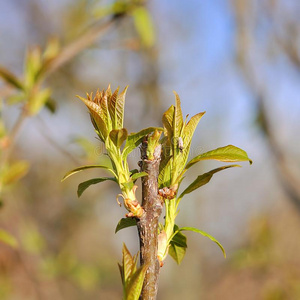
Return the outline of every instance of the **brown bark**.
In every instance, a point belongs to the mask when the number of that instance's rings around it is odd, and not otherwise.
[[[143,216],[139,219],[137,223],[140,242],[140,261],[141,265],[147,264],[149,266],[146,272],[140,300],[152,300],[156,299],[158,287],[158,282],[160,267],[157,257],[158,233],[158,223],[162,210],[162,205],[158,193],[158,183],[159,165],[161,157],[161,147],[160,145],[156,147],[153,159],[149,160],[146,154],[147,146],[146,140],[141,147],[141,154],[142,158],[141,167],[142,171],[144,171],[149,175],[142,178],[142,205],[145,211]]]

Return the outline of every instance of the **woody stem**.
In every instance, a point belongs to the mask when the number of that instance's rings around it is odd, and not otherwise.
[[[158,238],[158,225],[159,217],[162,212],[162,205],[158,193],[158,183],[159,165],[161,157],[160,144],[154,151],[153,159],[148,159],[147,154],[147,143],[143,142],[141,149],[142,163],[141,169],[149,175],[142,178],[142,205],[144,209],[144,214],[137,222],[140,244],[140,261],[141,265],[148,265],[140,298],[140,300],[155,300],[157,295],[160,266],[157,256]]]

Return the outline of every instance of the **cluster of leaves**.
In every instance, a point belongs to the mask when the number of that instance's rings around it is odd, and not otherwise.
[[[178,193],[181,183],[187,170],[198,162],[211,159],[226,162],[248,161],[252,163],[245,151],[237,147],[230,145],[213,150],[199,155],[192,159],[188,163],[188,159],[192,138],[195,130],[200,120],[205,112],[198,113],[187,122],[188,115],[184,121],[179,97],[175,92],[176,105],[169,108],[163,115],[162,119],[165,137],[162,141],[163,149],[163,155],[160,167],[159,180],[158,184],[160,188],[159,193],[164,200],[166,213],[164,225],[160,225],[161,235],[167,240],[159,241],[159,253],[161,253],[160,260],[163,261],[168,253],[178,264],[183,260],[187,246],[187,238],[181,231],[191,231],[199,233],[217,243],[225,257],[225,252],[223,247],[214,237],[203,231],[193,227],[184,227],[180,228],[175,224],[175,220],[178,213],[178,206],[183,197],[201,187],[209,182],[215,173],[233,167],[239,167],[239,165],[230,165],[217,168],[198,176],[190,185],[179,194]]]
[[[145,275],[148,267],[148,265],[144,265],[138,268],[137,267],[138,252],[135,256],[131,255],[125,244],[123,244],[122,257],[122,265],[118,264],[121,275],[123,286],[123,299],[130,300],[135,300],[139,299],[141,292]]]
[[[230,145],[203,153],[188,161],[189,153],[193,135],[198,124],[205,112],[199,113],[194,116],[188,121],[183,119],[180,100],[179,96],[175,92],[176,104],[171,106],[162,116],[163,129],[151,127],[129,135],[123,125],[125,95],[127,87],[120,95],[117,90],[112,94],[110,87],[105,91],[97,92],[95,98],[87,94],[87,99],[79,97],[89,109],[93,125],[99,137],[104,144],[111,162],[111,166],[95,165],[77,168],[67,173],[64,179],[82,170],[90,168],[104,168],[112,173],[114,177],[104,177],[91,179],[80,184],[78,188],[79,197],[85,189],[91,185],[108,180],[116,181],[121,189],[125,206],[130,213],[125,216],[139,218],[143,214],[143,210],[135,196],[136,187],[135,182],[138,177],[147,176],[146,172],[130,171],[128,166],[127,159],[128,154],[140,144],[145,136],[151,135],[148,140],[148,159],[150,159],[156,146],[160,144],[162,148],[162,157],[158,180],[159,194],[165,204],[165,222],[160,227],[158,250],[158,257],[162,264],[168,253],[179,264],[183,259],[187,246],[187,238],[181,231],[193,231],[209,238],[219,246],[225,255],[224,247],[213,237],[200,229],[192,227],[180,227],[175,224],[175,220],[178,213],[178,206],[184,196],[207,184],[216,173],[226,169],[240,166],[235,164],[220,167],[200,175],[185,189],[179,195],[178,190],[186,172],[198,162],[211,159],[226,162],[251,161],[245,151],[237,147]],[[136,218],[122,218],[116,227],[116,231],[136,224]],[[164,137],[160,138],[163,130]]]
[[[140,144],[145,136],[155,131],[162,131],[162,128],[158,128],[152,127],[141,130],[140,132],[128,134],[127,130],[123,127],[125,98],[127,87],[119,95],[119,89],[112,93],[110,86],[105,90],[96,92],[96,96],[88,95],[86,99],[81,97],[78,98],[83,101],[88,108],[90,112],[91,119],[96,132],[100,139],[105,145],[110,162],[110,166],[102,165],[92,165],[79,167],[69,172],[64,176],[63,180],[76,173],[83,170],[93,168],[103,168],[111,173],[113,177],[107,177],[95,178],[81,183],[78,187],[78,197],[91,185],[109,180],[114,181],[118,184],[122,192],[117,197],[117,201],[119,196],[123,198],[125,208],[130,212],[126,215],[129,217],[141,217],[143,213],[143,209],[136,199],[135,192],[137,187],[135,183],[137,179],[148,175],[144,172],[140,172],[136,169],[130,170],[128,165],[127,158],[130,153]]]
[[[53,38],[49,40],[45,50],[42,52],[40,47],[36,46],[29,49],[25,59],[23,78],[21,79],[5,68],[0,68],[0,76],[10,85],[16,89],[16,93],[6,99],[7,104],[24,104],[24,111],[30,116],[36,115],[45,106],[52,112],[54,112],[56,107],[55,103],[51,97],[51,90],[48,88],[44,88],[40,85],[44,79],[46,68],[57,55],[58,55],[60,48],[58,40]]]

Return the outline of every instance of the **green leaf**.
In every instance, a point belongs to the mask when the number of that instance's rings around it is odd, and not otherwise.
[[[181,233],[178,226],[176,225],[174,225],[174,231],[175,235],[172,238],[170,245],[168,254],[175,260],[178,265],[180,264],[185,255],[187,246],[187,239],[185,235]]]
[[[113,170],[106,166],[102,165],[86,165],[88,166],[84,166],[76,168],[66,173],[61,181],[63,181],[72,175],[87,169],[96,168],[101,168],[105,169],[109,171],[116,177],[115,172],[114,174]]]
[[[0,77],[1,77],[9,84],[13,86],[17,89],[22,90],[24,90],[24,88],[22,84],[15,75],[5,68],[0,67]]]
[[[3,243],[8,245],[15,249],[18,248],[18,242],[15,237],[6,231],[2,229],[0,229],[0,241],[3,242]]]
[[[116,227],[115,232],[116,233],[122,229],[133,226],[136,226],[137,224],[136,218],[122,218],[118,223]]]
[[[159,131],[163,131],[163,129],[158,127],[150,127],[145,129],[144,129],[136,133],[132,133],[128,135],[123,151],[122,156],[123,156],[123,160],[125,160],[130,152],[134,150],[135,148],[139,146],[145,136],[153,132],[157,129]]]
[[[128,135],[127,130],[124,128],[120,129],[115,129],[110,132],[109,135],[110,138],[117,148],[120,148],[123,143],[126,139]]]
[[[168,253],[175,261],[178,265],[180,264],[184,257],[186,253],[186,247],[183,247],[176,244],[172,242],[170,242],[170,246],[168,252]]]
[[[191,166],[200,161],[205,160],[209,160],[209,159],[227,162],[249,161],[251,165],[252,164],[252,160],[250,159],[245,151],[239,148],[232,145],[227,145],[229,146],[221,147],[216,149],[199,155],[194,158],[186,165],[185,170],[189,169]]]
[[[140,295],[141,293],[144,280],[145,276],[147,270],[149,265],[147,263],[136,270],[133,275],[132,275],[128,284],[126,287],[126,300],[139,300]]]
[[[140,172],[138,173],[134,173],[131,177],[134,182],[139,178],[142,177],[147,176],[149,175],[145,172]]]
[[[40,111],[50,98],[51,94],[51,90],[47,88],[37,92],[37,93],[33,95],[29,98],[28,109],[31,115],[36,115]]]
[[[91,185],[92,185],[103,182],[108,180],[116,182],[118,181],[115,178],[111,177],[105,177],[101,178],[96,178],[88,180],[79,184],[78,187],[77,194],[79,198],[87,188]]]
[[[139,6],[132,12],[134,20],[135,27],[140,37],[142,44],[146,47],[151,47],[154,45],[155,39],[155,35],[153,22],[151,16],[148,11],[145,7]]]
[[[160,169],[158,178],[158,182],[159,188],[168,187],[170,186],[171,180],[171,171],[172,167],[173,159],[172,157],[168,157],[162,161],[160,165]]]
[[[206,184],[210,181],[214,174],[218,172],[229,168],[236,167],[242,167],[238,165],[228,165],[230,166],[225,166],[214,169],[197,177],[181,194],[178,199],[179,202],[181,200],[184,195],[188,194]]]
[[[134,186],[134,182],[132,181],[128,181],[130,182],[125,182],[121,183],[121,186],[126,189],[131,190],[132,190],[133,186]]]
[[[164,135],[167,136],[169,141],[171,142],[174,133],[173,132],[173,120],[174,118],[175,108],[172,104],[172,106],[170,106],[168,110],[163,114],[162,121],[164,128]]]
[[[18,161],[13,163],[3,170],[3,171],[1,175],[1,180],[3,185],[7,185],[15,183],[27,174],[30,166],[28,162],[26,161]]]
[[[25,81],[25,89],[27,90],[31,90],[34,85],[37,81],[39,73],[41,69],[42,65],[41,48],[37,46],[33,47],[28,51],[25,64],[25,69],[24,73]]]
[[[225,258],[226,258],[226,254],[224,249],[220,242],[219,242],[212,236],[204,231],[198,229],[193,227],[183,227],[178,230],[180,231],[192,231],[198,233],[199,233],[204,236],[207,237],[218,245],[222,251]]]
[[[128,249],[124,243],[123,244],[122,254],[123,256],[123,263],[122,267],[124,276],[124,280],[126,284],[131,275],[135,272],[136,268],[136,262],[134,258],[130,253]]]
[[[179,231],[179,228],[176,224],[174,227],[174,232],[177,232],[173,237],[171,241],[173,243],[177,245],[178,246],[182,247],[187,248],[187,239],[185,235]]]
[[[45,106],[51,113],[55,113],[57,109],[57,104],[54,99],[50,98],[48,98],[45,104]]]
[[[178,138],[180,135],[182,129],[183,123],[183,117],[181,108],[181,104],[180,99],[177,93],[174,91],[176,101],[175,112],[175,119],[174,117],[173,123],[174,137]]]

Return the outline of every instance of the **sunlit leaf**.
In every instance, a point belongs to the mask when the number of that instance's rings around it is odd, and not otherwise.
[[[149,175],[145,172],[138,172],[140,173],[136,173],[131,176],[132,180],[135,182],[138,178],[146,176],[147,176]]]
[[[245,151],[239,148],[232,145],[227,145],[229,146],[221,147],[216,149],[199,155],[194,158],[189,162],[185,168],[186,170],[196,163],[203,160],[211,160],[209,159],[216,160],[226,162],[230,162],[249,161],[251,165],[252,164],[252,160],[250,159]]]
[[[56,57],[58,54],[60,50],[60,46],[59,39],[56,37],[52,37],[48,40],[46,48],[43,54],[43,57],[45,61],[48,61]]]
[[[164,135],[167,136],[168,136],[170,142],[172,140],[173,136],[173,122],[175,110],[175,108],[172,104],[172,106],[170,106],[168,110],[163,114],[162,121],[164,128]]]
[[[186,253],[186,247],[183,247],[176,244],[172,242],[170,242],[169,252],[168,253],[175,261],[175,262],[179,265],[183,259]]]
[[[100,106],[95,103],[94,102],[79,96],[76,96],[82,101],[83,101],[88,108],[90,112],[93,124],[99,136],[104,143],[105,141],[108,136],[108,127],[102,117],[102,112]]]
[[[112,124],[111,118],[109,113],[108,104],[108,99],[111,95],[111,92],[110,85],[107,90],[103,92],[101,92],[97,91],[96,96],[96,98],[100,107],[100,108],[99,112],[102,119],[106,125],[108,129],[109,132],[113,129]]]
[[[133,15],[135,27],[139,35],[143,45],[146,47],[150,47],[154,45],[155,39],[154,24],[153,24],[151,16],[146,8],[142,6],[140,6],[135,9],[134,9],[132,13]]]
[[[109,100],[108,106],[110,115],[115,129],[119,129],[123,127],[124,113],[124,109],[126,93],[128,88],[128,86],[126,86],[122,93],[118,94],[119,89],[116,90],[111,96]]]
[[[125,244],[126,243],[123,243],[122,256],[123,256],[122,259],[123,264],[122,267],[124,276],[124,280],[126,284],[129,278],[133,273],[136,269],[135,261]]]
[[[26,175],[28,172],[30,164],[26,161],[18,161],[16,162],[15,162],[10,165],[2,171],[1,178],[3,185],[7,185],[12,184],[16,182]]]
[[[168,157],[168,159],[163,160],[161,164],[160,165],[160,169],[158,178],[158,182],[159,188],[168,187],[170,186],[171,180],[171,175],[172,161],[172,157]]]
[[[28,51],[25,64],[25,72],[24,70],[25,76],[25,88],[26,90],[30,90],[36,82],[37,81],[39,72],[42,66],[42,62],[41,51],[40,47],[36,46],[37,47],[33,47]]]
[[[6,231],[2,229],[0,229],[0,241],[12,247],[13,248],[17,248],[18,246],[18,242],[15,237]]]
[[[49,100],[51,95],[51,90],[49,89],[44,89],[40,91],[33,95],[29,98],[28,109],[31,115],[34,115],[38,113]]]
[[[128,181],[130,182],[123,182],[122,181],[121,186],[129,190],[131,190],[133,188],[134,184],[134,182],[132,181]]]
[[[116,227],[115,232],[116,233],[122,229],[133,226],[136,226],[137,224],[136,218],[122,218],[118,223]]]
[[[208,172],[198,176],[181,194],[178,199],[180,199],[185,195],[192,192],[193,191],[208,183],[210,181],[214,174],[218,172],[229,168],[236,167],[241,167],[238,165],[228,165],[230,166],[225,166],[214,169]]]
[[[88,180],[79,184],[78,187],[77,194],[79,198],[87,188],[91,185],[92,185],[103,182],[108,180],[117,182],[117,180],[115,178],[111,177],[105,177],[101,178],[96,178]]]
[[[128,135],[127,130],[124,128],[120,129],[115,129],[110,132],[109,135],[110,138],[117,148],[120,148],[123,143],[126,139]]]
[[[175,112],[175,116],[173,122],[174,137],[178,138],[180,135],[182,129],[183,123],[183,117],[181,108],[181,104],[180,99],[178,94],[174,91],[176,101]]]
[[[1,77],[8,83],[14,87],[20,90],[23,90],[24,88],[22,84],[16,76],[7,69],[2,67],[0,67],[0,77]]]
[[[148,267],[147,263],[136,270],[133,275],[132,275],[128,284],[126,287],[126,300],[138,300],[140,296],[142,289],[143,284],[146,272],[148,268]]]
[[[224,249],[220,242],[219,242],[212,236],[204,231],[198,229],[193,227],[183,227],[178,230],[180,231],[192,231],[198,233],[199,233],[204,236],[207,237],[218,245],[222,251],[225,258],[226,258],[226,254]]]
[[[123,159],[127,159],[126,158],[131,151],[132,151],[141,144],[142,141],[145,136],[155,131],[156,129],[160,131],[163,131],[163,129],[158,127],[151,127],[144,129],[136,133],[132,133],[128,135],[123,151]]]
[[[115,176],[116,176],[111,168],[108,167],[103,165],[86,165],[88,166],[84,166],[76,168],[66,173],[65,175],[61,181],[63,181],[72,175],[87,169],[98,168],[100,168],[105,169],[109,171]]]
[[[184,257],[186,252],[187,244],[187,239],[185,235],[181,233],[178,226],[176,224],[174,227],[174,232],[176,232],[176,233],[173,237],[170,243],[169,252],[168,252],[171,257],[175,260],[177,264],[180,264]]]

